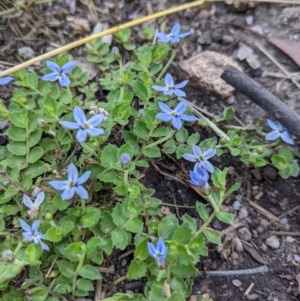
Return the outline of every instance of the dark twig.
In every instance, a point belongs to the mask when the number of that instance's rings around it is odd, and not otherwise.
[[[300,116],[292,110],[285,104],[279,99],[260,85],[241,72],[233,66],[226,66],[225,71],[222,73],[221,78],[237,90],[248,97],[267,112],[271,116],[278,121],[288,129],[288,131],[298,137],[300,137],[300,131],[299,133],[300,123]]]

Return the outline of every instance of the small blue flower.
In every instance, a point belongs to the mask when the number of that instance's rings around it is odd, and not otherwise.
[[[95,115],[88,120],[86,120],[86,117],[83,110],[77,106],[74,108],[73,115],[76,122],[62,121],[59,122],[59,124],[68,129],[73,130],[78,130],[76,136],[76,138],[79,143],[83,143],[87,138],[88,135],[92,137],[96,137],[104,134],[104,130],[96,127],[102,123],[104,119],[104,115],[103,114],[99,114]]]
[[[167,73],[164,79],[165,83],[165,86],[163,86],[153,85],[152,88],[157,91],[162,92],[163,92],[164,95],[168,95],[172,96],[173,94],[179,97],[185,97],[186,95],[187,94],[183,91],[179,89],[182,88],[188,83],[188,80],[186,80],[178,84],[174,84],[174,81],[172,76],[168,73]]]
[[[170,121],[174,128],[178,130],[182,127],[182,122],[181,120],[193,122],[198,120],[198,118],[184,114],[183,114],[186,110],[188,106],[188,102],[186,101],[182,101],[174,108],[176,109],[172,110],[165,104],[161,102],[158,102],[159,107],[162,111],[164,113],[157,113],[156,118],[161,120],[164,121]]]
[[[195,164],[211,173],[215,172],[214,171],[214,168],[212,164],[207,160],[211,158],[216,155],[216,150],[214,149],[209,149],[204,152],[202,152],[199,146],[193,145],[192,148],[193,154],[189,154],[189,153],[183,155],[182,157],[188,161],[193,162],[198,162]]]
[[[9,76],[5,77],[0,78],[0,86],[5,85],[12,81],[13,79],[13,77]],[[2,71],[3,70],[0,70],[0,74]]]
[[[147,242],[148,252],[150,256],[154,258],[159,266],[164,266],[165,262],[166,254],[167,256],[168,246],[167,248],[162,238],[159,238],[155,247],[154,244]]]
[[[195,165],[194,170],[192,171],[190,171],[190,181],[189,181],[192,185],[199,186],[205,191],[207,191],[209,188],[208,183],[207,183],[209,179],[209,175],[207,171],[199,166],[200,165]]]
[[[49,182],[49,183],[54,189],[59,190],[64,190],[64,191],[61,195],[62,200],[69,200],[73,198],[75,194],[76,193],[80,198],[84,199],[88,199],[88,193],[85,188],[81,185],[87,181],[90,176],[91,172],[90,171],[86,171],[81,177],[78,177],[78,171],[76,167],[72,162],[68,167],[68,180],[61,180],[63,181],[55,180]]]
[[[18,219],[21,227],[24,232],[22,234],[23,238],[28,241],[31,242],[32,240],[35,244],[40,243],[43,250],[49,251],[49,247],[42,241],[44,239],[44,235],[42,233],[38,232],[39,224],[40,226],[40,221],[38,220],[34,221],[31,227],[26,222],[21,219]]]
[[[179,23],[175,23],[172,28],[170,33],[168,34],[163,33],[161,32],[157,33],[158,41],[158,42],[167,43],[171,42],[171,44],[178,43],[180,42],[180,38],[183,38],[191,34],[189,33],[191,32],[180,33],[180,25]]]
[[[66,74],[70,72],[75,68],[76,63],[75,61],[71,61],[67,63],[61,67],[59,66],[54,62],[50,61],[46,61],[46,64],[48,68],[52,71],[52,73],[44,75],[41,79],[45,81],[55,82],[54,81],[58,80],[61,85],[61,86],[65,87],[70,85],[70,83],[71,83],[69,78]]]
[[[28,216],[32,219],[35,220],[39,218],[39,207],[42,203],[44,200],[45,195],[44,192],[40,192],[36,198],[34,202],[26,195],[24,193],[23,198],[23,202],[25,206],[29,208],[29,209],[27,212]]]
[[[131,162],[131,158],[129,154],[127,153],[122,153],[120,156],[120,160],[122,165],[127,165]]]
[[[275,122],[269,119],[267,119],[267,124],[268,122],[269,127],[273,129],[273,131],[267,134],[265,138],[265,140],[267,140],[272,141],[277,139],[280,137],[285,143],[289,144],[294,145],[294,142],[290,134],[285,127],[280,124],[279,122],[275,121]]]

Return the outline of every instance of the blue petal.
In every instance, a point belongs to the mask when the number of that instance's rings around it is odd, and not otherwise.
[[[198,121],[199,118],[189,115],[183,114],[182,113],[179,117],[183,120],[185,121],[192,122]]]
[[[171,30],[171,34],[174,36],[177,36],[179,34],[180,30],[180,25],[177,21],[173,26]]]
[[[166,247],[164,242],[162,238],[163,237],[160,237],[157,242],[156,247],[157,251],[161,254],[165,254],[165,251]]]
[[[191,34],[190,32],[183,32],[185,33],[181,33],[177,35],[177,37],[182,38],[183,38]]]
[[[157,33],[157,38],[158,38],[157,40],[158,42],[167,43],[170,41],[170,36],[164,33]]]
[[[203,154],[203,155],[205,159],[209,159],[213,157],[214,155],[215,157],[216,151],[215,149],[210,149],[206,150]]]
[[[61,67],[61,72],[64,73],[68,73],[72,71],[75,67],[76,65],[76,61],[71,61],[67,63]]]
[[[172,110],[165,104],[161,102],[158,102],[158,105],[162,112],[169,114],[173,113],[172,112]]]
[[[12,81],[13,79],[13,77],[7,76],[9,77],[0,78],[0,85],[5,85]]]
[[[214,166],[208,161],[202,161],[202,167],[209,172],[212,173],[214,172]]]
[[[174,84],[174,81],[172,76],[170,75],[172,74],[167,73],[164,79],[166,87],[167,86],[172,86],[173,88]]]
[[[170,95],[170,96],[174,94],[174,90],[173,89],[169,90],[170,89],[164,89],[166,90],[162,93],[165,95]]]
[[[181,102],[176,105],[178,106],[176,106],[174,111],[179,115],[183,114],[186,110],[188,105],[188,102],[186,101],[181,101]]]
[[[40,220],[35,220],[33,223],[31,229],[32,227],[32,231],[35,235],[36,234],[40,225]]]
[[[43,242],[40,240],[40,243],[43,250],[48,251],[49,251],[49,247]]]
[[[87,132],[89,136],[94,137],[96,137],[104,134],[104,130],[100,128],[89,128],[91,129],[86,129],[86,133]]]
[[[182,81],[181,83],[175,85],[174,88],[182,88],[186,86],[189,81],[190,80],[184,80],[186,81]]]
[[[32,233],[33,232],[25,232],[23,233],[22,234],[23,238],[28,241],[30,242],[31,241],[34,239]]]
[[[72,183],[76,183],[78,179],[78,170],[76,166],[72,163],[68,166],[68,180],[74,182]]]
[[[294,145],[294,142],[291,136],[288,131],[286,131],[281,134],[281,139],[286,143],[292,145]]]
[[[149,255],[154,258],[155,258],[156,253],[156,249],[154,245],[151,243],[147,242],[147,246]]]
[[[150,86],[155,90],[160,92],[164,92],[166,89],[166,87],[164,86],[152,85],[154,86]]]
[[[39,193],[35,200],[33,205],[36,207],[39,207],[42,203],[44,201],[45,195],[44,191],[40,192],[42,193]]]
[[[75,107],[73,113],[74,118],[77,123],[81,125],[83,125],[86,121],[86,117],[84,112],[80,107],[76,106]]]
[[[200,147],[196,145],[193,145],[192,148],[193,153],[197,158],[198,159],[201,155],[202,157],[202,152]]]
[[[61,69],[55,62],[51,61],[46,61],[46,64],[49,69],[53,72],[58,73],[60,73]]]
[[[64,191],[61,195],[62,200],[69,200],[73,198],[75,194],[75,187],[71,187],[73,188],[68,188],[65,190]]]
[[[178,131],[182,126],[182,122],[180,118],[178,117],[173,117],[171,123],[175,129],[176,128]]]
[[[271,132],[266,135],[265,140],[273,141],[274,140],[278,139],[280,137],[280,133],[279,132],[275,130],[276,131]]]
[[[87,131],[85,130],[80,129],[80,131],[79,129],[76,135],[76,138],[79,143],[82,143],[86,141],[87,137]]]
[[[80,177],[79,177],[76,183],[78,185],[80,185],[84,183],[89,179],[91,172],[92,171],[87,171]]]
[[[51,74],[47,74],[43,76],[42,77],[41,79],[45,81],[53,82],[57,80],[59,77],[60,76],[56,73],[49,73]]]
[[[199,177],[205,180],[205,182],[207,182],[209,178],[209,175],[207,171],[201,167],[200,166],[199,164],[196,164],[194,168],[194,170]]]
[[[188,154],[183,154],[182,157],[186,160],[192,162],[196,162],[198,159],[198,157],[192,154],[186,153]]]
[[[282,127],[280,123],[272,121],[273,120],[267,119],[267,124],[268,122],[269,127],[275,130],[279,130],[278,131],[282,130]]]
[[[183,91],[179,89],[175,88],[174,87],[173,92],[174,94],[179,97],[186,97],[186,93]]]
[[[98,126],[99,125],[103,122],[104,116],[103,114],[98,114],[96,115],[95,115],[88,120],[87,122],[89,126],[94,127]]]
[[[60,121],[59,124],[68,129],[73,130],[77,130],[81,128],[81,125],[77,123],[66,121]]]
[[[66,87],[70,85],[70,83],[71,83],[69,78],[66,74],[62,74],[59,78],[59,81],[62,87]]]
[[[176,36],[177,37],[172,37],[170,40],[172,44],[175,44],[180,42],[180,39]]]
[[[81,198],[84,199],[88,199],[89,197],[88,198],[88,193],[86,189],[82,186],[77,186],[79,187],[75,187],[76,194]]]
[[[31,199],[25,194],[23,196],[23,203],[27,208],[31,209],[33,207],[33,203]]]
[[[165,122],[169,121],[173,119],[173,118],[174,117],[169,114],[163,113],[158,113],[155,117],[156,119],[160,119],[161,121],[165,121]]]
[[[18,218],[21,228],[26,232],[32,232],[32,229],[31,228],[26,222],[19,218],[19,220]]]
[[[57,180],[52,180],[54,181],[50,181],[49,184],[51,186],[55,189],[58,190],[65,190],[68,186],[68,184],[69,182],[65,180],[61,181]]]

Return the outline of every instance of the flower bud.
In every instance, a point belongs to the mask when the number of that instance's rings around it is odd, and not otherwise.
[[[53,219],[53,215],[52,214],[48,212],[47,214],[46,212],[45,218],[50,221]]]
[[[262,154],[264,151],[264,147],[258,147],[257,149],[257,153],[260,154]]]
[[[129,154],[127,153],[123,153],[120,155],[120,159],[123,169],[128,169],[129,165],[131,161],[131,158]]]
[[[5,262],[13,262],[14,258],[14,255],[12,251],[10,250],[4,250],[2,253],[2,260]]]
[[[39,127],[45,127],[46,126],[46,122],[42,119],[38,119],[37,123]]]
[[[229,140],[225,137],[222,137],[220,140],[220,144],[223,145],[225,145],[228,141]]]
[[[112,49],[112,51],[111,51],[114,56],[114,58],[116,61],[120,61],[121,59],[121,57],[118,47],[115,47],[115,45]]]

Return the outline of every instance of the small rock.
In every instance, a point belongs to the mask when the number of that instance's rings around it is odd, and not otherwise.
[[[294,255],[294,258],[296,262],[300,262],[300,256],[298,255]]]
[[[262,175],[267,179],[271,180],[275,180],[277,176],[277,170],[270,166],[267,166],[263,168]]]
[[[278,238],[276,237],[278,236],[273,235],[269,237],[268,237],[265,242],[267,243],[265,244],[273,249],[276,249],[280,247],[280,242]]]
[[[226,100],[228,104],[233,104],[235,102],[235,98],[232,94],[231,96],[229,96]]]
[[[260,224],[263,228],[267,227],[268,223],[269,224],[268,220],[264,219],[261,219]]]
[[[260,169],[252,169],[250,172],[254,177],[256,180],[261,181],[262,179],[262,177]]]
[[[250,300],[255,300],[259,298],[259,295],[257,294],[249,294],[248,296],[247,294],[247,299]]]
[[[127,265],[127,260],[125,259],[123,259],[121,263],[121,264],[123,267]]]
[[[236,279],[232,280],[233,285],[237,287],[240,287],[242,284],[240,280]]]
[[[257,59],[257,57],[254,53],[253,49],[249,46],[241,42],[239,44],[239,48],[237,54],[237,58],[242,61],[242,60],[246,60],[249,65],[254,69],[256,69],[260,68],[261,64],[260,63]]]
[[[268,251],[268,247],[263,243],[262,244],[261,242],[260,247],[264,252],[267,252]]]
[[[18,48],[18,53],[23,59],[27,60],[31,59],[35,57],[35,53],[33,49],[30,47],[25,46],[23,47]]]
[[[237,230],[240,239],[244,240],[245,241],[250,241],[252,236],[248,228],[247,227],[243,227],[239,229],[238,228],[238,232]]]
[[[221,27],[219,27],[212,30],[211,37],[214,42],[218,42],[222,41],[222,40],[226,33],[226,31],[223,26]]]
[[[261,233],[265,230],[264,229],[263,227],[259,225],[256,229],[257,233]]]
[[[248,216],[248,212],[246,208],[244,207],[242,207],[239,212],[238,217],[241,219],[246,218]]]
[[[235,201],[232,206],[234,207],[232,208],[236,211],[239,211],[241,207],[241,205],[240,201]]]
[[[283,198],[278,202],[281,209],[284,211],[288,208],[288,203],[289,203],[287,198],[285,197]]]
[[[249,24],[249,26],[253,24],[254,16],[255,15],[247,15],[246,18],[246,22],[248,26]]]
[[[198,38],[197,42],[200,44],[211,44],[211,36],[210,32],[206,32]]]
[[[228,45],[233,44],[234,42],[234,37],[230,35],[224,35],[222,38],[222,40],[223,44]]]
[[[0,121],[0,130],[2,131],[8,127],[9,127],[10,123],[10,121],[8,120],[3,120],[5,121]]]
[[[234,243],[234,249],[238,252],[243,252],[243,249],[244,251],[243,245],[241,241],[238,237],[235,237],[233,241]]]
[[[286,241],[291,243],[295,241],[295,239],[294,238],[290,236],[286,236]]]
[[[280,224],[288,224],[288,221],[286,217],[285,217],[281,219],[280,220]]]

